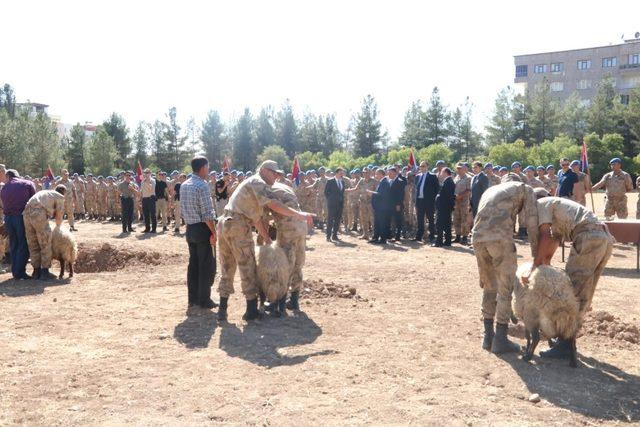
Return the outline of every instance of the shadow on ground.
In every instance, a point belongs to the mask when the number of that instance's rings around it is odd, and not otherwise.
[[[270,368],[295,365],[303,363],[311,357],[338,353],[334,350],[325,350],[291,356],[280,350],[286,347],[293,347],[313,343],[322,333],[321,328],[303,312],[297,315],[279,319],[267,317],[258,322],[248,324],[242,330],[233,324],[221,325],[219,348],[232,357],[237,357],[259,366]]]
[[[570,368],[567,360],[547,360],[535,358],[535,363],[525,363],[517,355],[505,355],[502,359],[509,363],[524,382],[531,393],[538,393],[541,398],[558,407],[602,421],[611,421],[636,422],[640,421],[640,377],[623,371],[617,367],[584,355],[579,355],[579,363],[577,368]]]
[[[11,279],[0,282],[0,295],[10,297],[19,297],[43,294],[46,288],[69,284],[72,280],[68,278],[60,280],[57,279],[48,281],[32,280],[17,280]]]
[[[187,313],[187,317],[179,324],[174,329],[174,338],[180,343],[189,349],[204,348],[208,347],[210,341],[214,333],[217,326],[216,314],[208,310],[203,310],[196,308],[191,308]]]

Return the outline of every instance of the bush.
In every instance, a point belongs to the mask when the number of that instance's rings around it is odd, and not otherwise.
[[[299,164],[301,170],[306,171],[312,169],[316,169],[327,164],[327,160],[321,152],[311,153],[313,152],[307,151],[302,153],[297,156]]]
[[[423,161],[426,161],[432,168],[438,160],[443,160],[447,165],[451,165],[454,159],[455,154],[453,151],[443,144],[433,144],[421,149],[416,153],[414,153],[416,157],[416,161],[418,164]],[[408,154],[407,158],[406,163],[408,160]]]
[[[265,147],[263,151],[258,155],[257,160],[258,164],[259,164],[266,160],[272,160],[277,162],[279,167],[286,171],[290,170],[292,162],[287,155],[285,151],[282,147],[275,145],[272,145]]]

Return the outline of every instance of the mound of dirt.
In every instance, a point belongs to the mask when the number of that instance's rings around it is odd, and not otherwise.
[[[159,265],[162,261],[160,252],[150,251],[137,251],[127,247],[117,247],[108,243],[104,243],[99,246],[93,246],[80,243],[78,246],[78,256],[75,265],[75,271],[79,273],[91,273],[107,271],[115,271],[135,265]]]
[[[582,333],[585,335],[597,335],[604,336],[609,338],[634,344],[640,343],[640,329],[635,325],[624,322],[610,313],[605,311],[593,311],[586,314],[583,324]]]
[[[357,293],[357,289],[352,286],[347,286],[341,285],[331,282],[325,282],[321,279],[316,280],[307,280],[303,281],[302,295],[306,298],[316,299],[327,298],[344,298],[363,299]]]

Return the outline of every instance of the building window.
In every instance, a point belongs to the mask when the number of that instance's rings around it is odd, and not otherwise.
[[[552,82],[550,85],[550,87],[551,91],[556,92],[564,91],[563,90],[563,82]]]
[[[539,64],[534,66],[534,73],[539,74],[548,72],[547,71],[547,65],[545,64]]]
[[[579,60],[577,63],[577,68],[580,70],[586,70],[590,68],[591,68],[591,60]]]
[[[623,94],[621,95],[620,96],[620,100],[621,104],[626,105],[630,104],[629,103],[630,95],[627,95]]]
[[[528,66],[526,65],[517,65],[516,68],[516,77],[527,77],[528,73]]]
[[[577,85],[577,89],[580,90],[584,90],[589,89],[592,87],[592,83],[591,80],[585,80],[587,79],[578,81]]]
[[[629,65],[639,65],[640,63],[640,54],[630,54],[629,57]]]
[[[559,73],[563,71],[563,63],[552,63],[551,66],[551,72],[554,73]]]
[[[609,68],[616,67],[617,65],[617,57],[609,57],[607,58],[603,58],[602,61],[602,67],[605,68]]]

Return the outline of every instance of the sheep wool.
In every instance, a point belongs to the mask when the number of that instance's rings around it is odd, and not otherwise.
[[[56,226],[52,232],[51,244],[52,246],[52,259],[60,260],[61,266],[60,278],[64,275],[65,264],[69,266],[69,277],[73,277],[73,266],[77,258],[77,244],[75,238],[71,232],[63,229],[59,226]]]
[[[270,245],[256,246],[257,260],[257,275],[260,290],[270,302],[276,303],[286,297],[291,276],[291,263],[283,249],[274,242]]]

